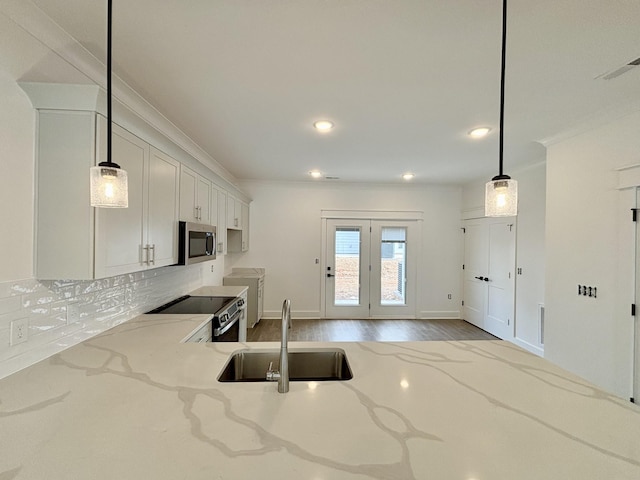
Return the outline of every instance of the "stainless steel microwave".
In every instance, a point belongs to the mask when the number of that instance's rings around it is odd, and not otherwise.
[[[216,228],[215,226],[179,221],[179,253],[178,264],[185,265],[216,259]]]

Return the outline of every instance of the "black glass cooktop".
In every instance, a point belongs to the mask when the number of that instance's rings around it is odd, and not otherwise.
[[[146,313],[153,314],[162,313],[185,314],[214,314],[218,312],[235,300],[235,297],[191,296],[186,295]]]

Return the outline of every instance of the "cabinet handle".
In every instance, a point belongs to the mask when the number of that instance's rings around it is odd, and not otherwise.
[[[234,218],[234,226],[236,226],[237,228],[238,224],[238,219],[236,218]]]
[[[155,265],[155,244],[152,244],[149,248],[150,252],[154,253],[153,254],[149,263]]]
[[[147,254],[143,256],[145,258],[141,259],[141,261],[142,264],[149,264],[149,246],[148,244],[141,248]]]
[[[200,207],[195,206],[194,209],[194,218],[197,219],[198,219],[198,208]]]

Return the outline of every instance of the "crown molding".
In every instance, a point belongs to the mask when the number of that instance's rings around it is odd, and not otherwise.
[[[101,89],[106,90],[105,64],[92,54],[43,12],[30,0],[2,0],[0,4],[0,12],[74,68],[85,75]],[[112,75],[112,90],[114,99],[133,114],[175,144],[182,150],[237,190],[238,182],[235,177],[151,104],[116,75]],[[97,105],[95,111],[100,112],[105,107]],[[77,91],[78,85],[71,86]]]
[[[602,110],[596,114],[586,117],[579,123],[575,126],[569,129],[554,135],[538,140],[543,146],[548,147],[574,137],[593,130],[599,127],[623,117],[640,111],[640,101],[633,101],[620,105]]]

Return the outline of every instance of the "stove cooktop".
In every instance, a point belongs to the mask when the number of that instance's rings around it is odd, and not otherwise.
[[[230,303],[234,301],[235,297],[192,296],[187,295],[174,300],[151,311],[147,312],[149,314],[168,313],[179,314],[216,314]]]

